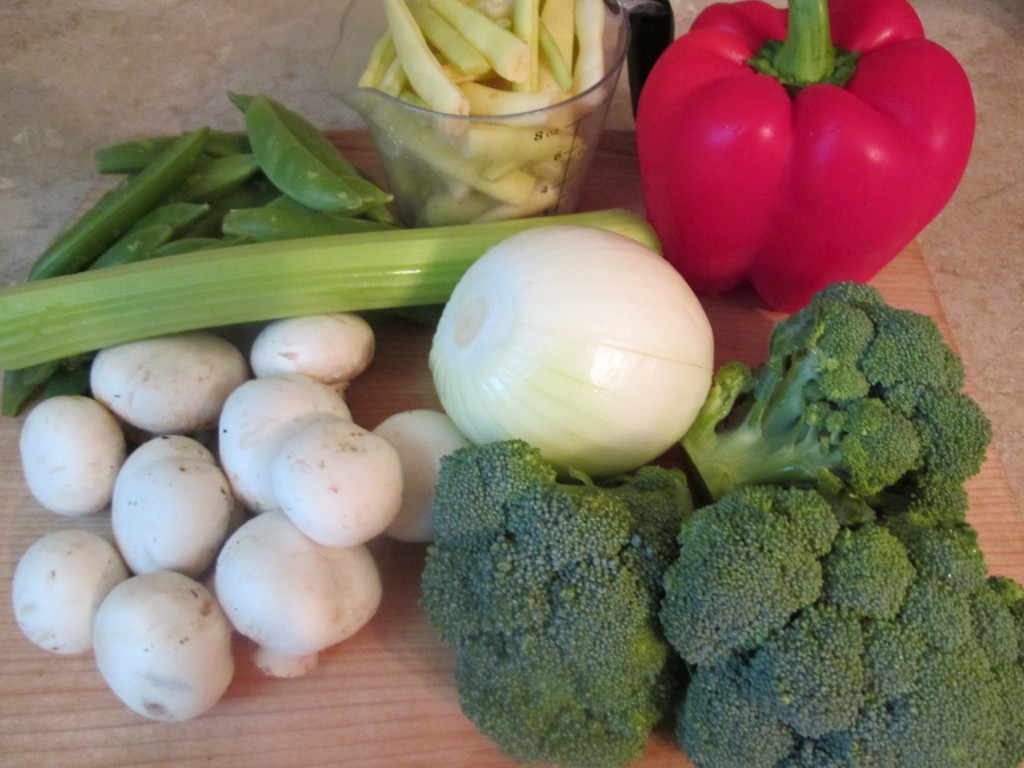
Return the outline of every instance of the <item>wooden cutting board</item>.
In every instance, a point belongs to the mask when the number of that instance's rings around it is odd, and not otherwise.
[[[131,713],[107,689],[90,656],[58,657],[30,645],[16,626],[10,606],[11,576],[21,554],[41,534],[68,527],[81,527],[109,535],[109,516],[103,513],[84,519],[63,519],[41,509],[27,494],[17,457],[20,420],[1,419],[0,432],[0,589],[6,597],[0,615],[0,767],[122,766],[279,768],[328,766],[482,768],[513,765],[461,715],[452,678],[452,653],[439,645],[417,606],[423,547],[384,541],[374,543],[385,586],[383,605],[374,620],[351,640],[321,655],[320,666],[302,679],[278,680],[263,677],[249,661],[250,644],[237,640],[237,675],[225,698],[205,716],[182,724],[158,724]],[[425,363],[431,335],[422,327],[396,319],[377,324],[378,354],[369,371],[349,388],[349,401],[356,421],[370,429],[391,413],[415,407],[438,407]],[[1024,529],[998,457],[992,454],[980,475],[970,482],[971,521],[976,526],[992,572],[1024,581]],[[718,363],[738,358],[754,365],[763,358],[768,332],[777,317],[750,293],[704,301],[715,332]],[[619,207],[642,212],[633,135],[611,132],[605,136],[582,203],[588,209]],[[919,247],[911,245],[874,282],[892,304],[931,314],[946,329],[941,309]],[[654,734],[638,768],[687,766],[667,732]],[[358,166],[381,179],[373,150],[365,134],[334,134],[335,141]]]

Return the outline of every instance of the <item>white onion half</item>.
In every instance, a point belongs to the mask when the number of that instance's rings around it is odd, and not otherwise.
[[[441,317],[430,352],[430,367],[441,404],[458,428],[476,444],[519,437],[535,446],[556,466],[601,477],[633,469],[658,457],[683,436],[709,392],[713,368],[713,339],[710,324],[699,301],[681,276],[658,254],[627,237],[599,229],[572,225],[554,225],[518,233],[498,244],[467,270],[455,289]]]

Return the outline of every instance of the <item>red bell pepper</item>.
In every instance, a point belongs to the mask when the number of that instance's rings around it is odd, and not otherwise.
[[[968,77],[950,52],[925,37],[919,17],[905,0],[790,0],[788,9],[776,8],[758,0],[713,4],[657,60],[639,97],[636,134],[640,172],[648,219],[660,238],[666,255],[698,293],[723,294],[748,280],[771,307],[788,312],[803,306],[815,291],[834,281],[868,281],[919,234],[949,201],[965,170],[974,135],[975,108]]]

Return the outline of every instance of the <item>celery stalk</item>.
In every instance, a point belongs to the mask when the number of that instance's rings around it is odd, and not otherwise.
[[[465,270],[492,245],[521,230],[561,223],[594,226],[623,234],[655,250],[661,250],[653,231],[642,217],[623,210],[611,210],[479,224],[322,237],[237,246],[26,283],[0,290],[0,369],[17,369],[133,340],[188,330],[310,314],[418,306],[444,303]]]

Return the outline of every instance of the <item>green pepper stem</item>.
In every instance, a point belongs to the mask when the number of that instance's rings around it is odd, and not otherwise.
[[[789,0],[788,9],[787,35],[785,41],[771,40],[748,62],[758,71],[771,75],[787,86],[798,87],[824,82],[843,85],[852,74],[857,55],[837,49],[831,37],[828,0]]]

